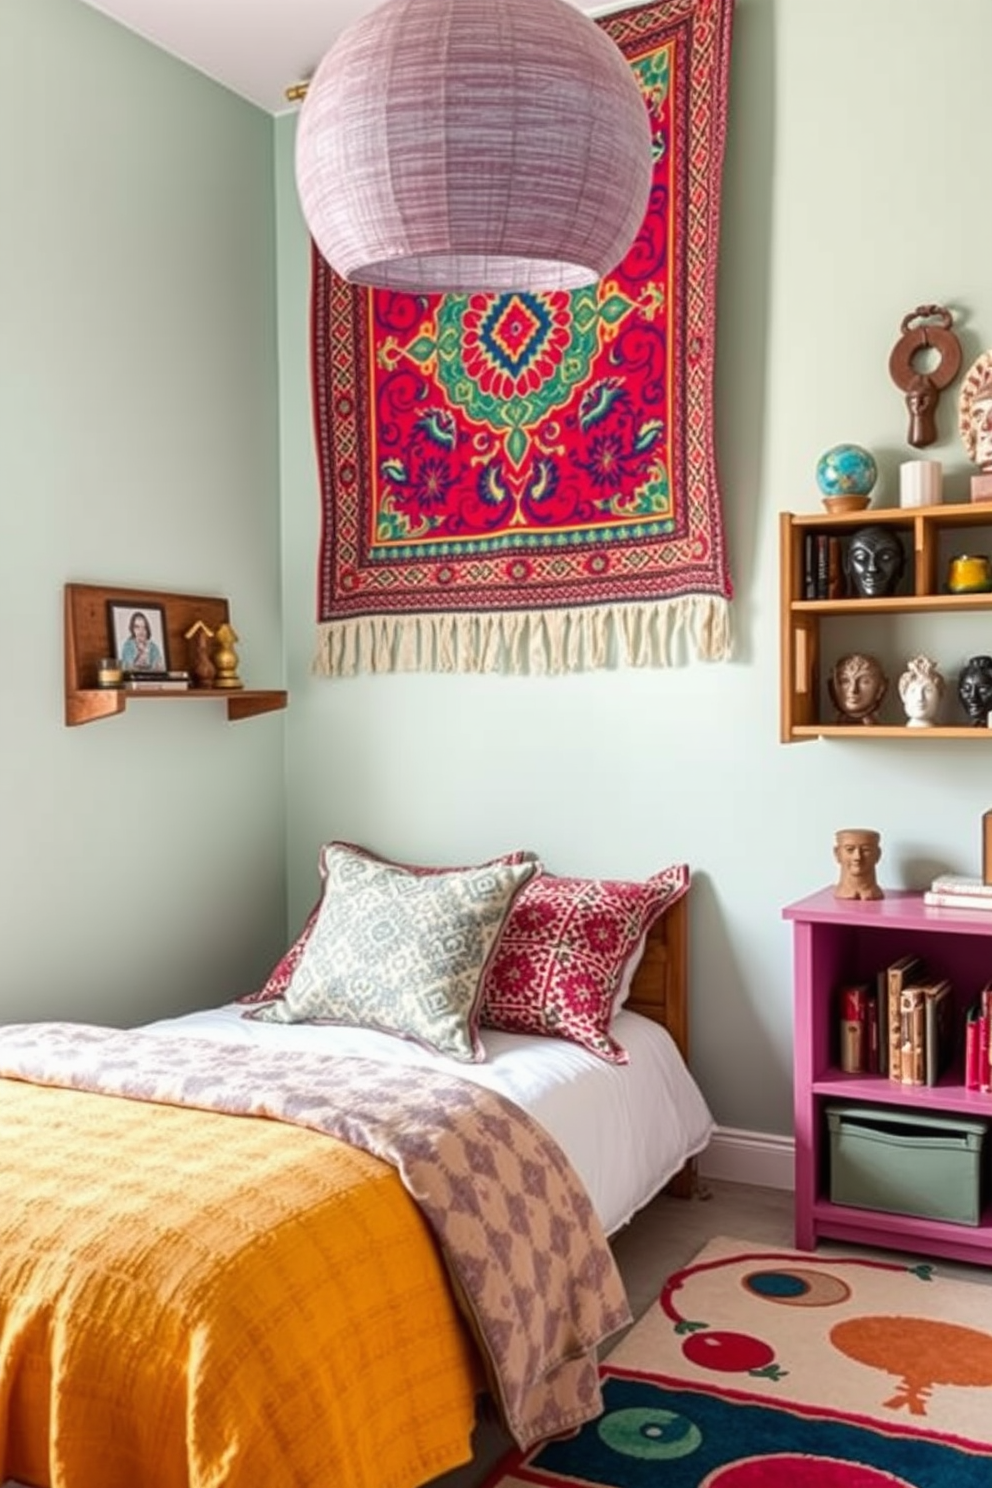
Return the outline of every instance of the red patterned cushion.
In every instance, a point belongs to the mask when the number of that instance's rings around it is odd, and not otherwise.
[[[310,936],[320,909],[323,892],[308,914],[301,932],[273,969],[262,987],[236,1000],[243,1004],[266,1003],[284,997]],[[367,849],[349,843],[333,842],[321,847],[318,859],[318,867],[322,883],[326,880],[325,854],[329,847],[343,847],[362,854],[375,861],[403,868],[410,872],[421,874],[464,870],[462,868],[450,869],[397,863]],[[536,854],[528,850],[519,850],[493,859],[484,864],[471,866],[513,865],[536,860]]]
[[[300,933],[273,969],[262,987],[237,999],[239,1003],[249,1004],[270,1002],[284,996],[307,943],[319,911],[321,901],[317,900],[311,910]]]
[[[505,1031],[559,1037],[581,1045],[612,1063],[626,1063],[630,1057],[609,1032],[615,998],[630,957],[636,953],[642,936],[661,912],[685,893],[691,881],[687,865],[673,865],[643,882],[581,879],[540,874],[530,880],[518,893],[484,982],[481,1025]]]

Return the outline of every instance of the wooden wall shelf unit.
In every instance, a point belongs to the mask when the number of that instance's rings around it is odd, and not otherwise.
[[[228,717],[232,722],[286,707],[286,690],[192,688],[187,691],[141,692],[96,687],[97,662],[112,650],[108,629],[107,600],[120,600],[140,608],[142,602],[160,605],[164,611],[170,662],[174,666],[184,667],[186,654],[185,631],[199,618],[213,630],[230,619],[228,601],[222,598],[102,585],[66,584],[64,594],[65,719],[71,727],[122,713],[130,702],[192,702],[217,699],[226,703]]]
[[[784,908],[783,915],[793,929],[794,1017],[795,1241],[799,1250],[812,1250],[820,1239],[913,1251],[986,1266],[992,1263],[992,1196],[989,1191],[977,1226],[837,1203],[831,1199],[826,1107],[837,1102],[913,1114],[923,1122],[931,1114],[992,1121],[992,1094],[964,1087],[962,1033],[965,1010],[992,974],[992,912],[927,907],[920,892],[890,891],[879,901],[838,900],[828,887]],[[841,983],[871,978],[906,952],[922,956],[930,976],[951,978],[957,1030],[956,1060],[935,1086],[907,1086],[882,1075],[845,1073],[838,1064],[837,993]]]
[[[821,622],[831,617],[889,616],[944,612],[960,614],[982,611],[992,620],[992,593],[951,594],[942,587],[940,543],[943,536],[976,527],[992,527],[992,503],[971,503],[913,508],[880,508],[832,516],[822,513],[780,513],[780,576],[781,680],[780,739],[785,743],[820,737],[855,739],[992,739],[992,730],[965,725],[922,728],[891,725],[855,727],[836,724],[821,717]],[[906,592],[883,598],[808,599],[804,597],[806,535],[821,534],[848,539],[856,529],[870,525],[892,526],[900,534],[907,549]]]

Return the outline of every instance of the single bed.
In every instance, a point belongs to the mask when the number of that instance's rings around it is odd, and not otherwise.
[[[174,1104],[169,1096],[124,1100],[73,1085],[76,1075],[40,1075],[29,1060],[0,1079],[0,1128],[9,1158],[0,1172],[0,1464],[6,1477],[42,1488],[195,1488],[412,1488],[469,1459],[478,1398],[488,1388],[506,1408],[485,1325],[446,1233],[438,1239],[436,1193],[412,1196],[450,1163],[394,1155],[356,1119],[346,1142],[252,1098],[239,1114]],[[596,1233],[613,1233],[666,1184],[688,1193],[692,1160],[709,1139],[713,1121],[687,1069],[687,894],[682,892],[650,924],[625,1004],[610,1025],[631,1061],[611,1064],[566,1040],[484,1029],[485,1061],[465,1065],[374,1029],[254,1022],[237,1003],[141,1029],[145,1050],[155,1045],[189,1086],[193,1068],[212,1069],[218,1059],[336,1071],[376,1069],[378,1108],[410,1085],[427,1106],[436,1083],[448,1083],[529,1114],[507,1141],[506,1163],[527,1159],[527,1142],[549,1141],[592,1204],[583,1256],[597,1258]],[[583,1347],[622,1318],[608,1277],[595,1297],[571,1290],[561,1310],[566,1326],[585,1327]],[[485,1185],[513,1219],[514,1182],[500,1166]],[[466,1174],[460,1166],[444,1191],[441,1208],[459,1208]],[[488,1162],[489,1147],[464,1161],[464,1170]],[[536,1147],[530,1173],[550,1160]]]

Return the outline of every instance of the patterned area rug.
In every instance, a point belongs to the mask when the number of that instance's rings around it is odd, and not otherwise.
[[[717,248],[733,0],[658,0],[599,18],[634,68],[651,117],[655,166],[650,204],[642,230],[624,261],[596,286],[577,291],[411,296],[348,286],[314,253],[311,320],[313,404],[322,501],[317,670],[330,675],[389,670],[556,672],[625,663],[652,665],[729,656],[731,594],[713,446],[713,390]]]
[[[668,1282],[658,1304],[635,1326],[603,1366],[605,1413],[577,1436],[507,1460],[486,1488],[564,1488],[865,1488],[988,1488],[992,1478],[992,1287],[942,1278],[933,1266],[748,1248],[745,1243],[720,1238]]]

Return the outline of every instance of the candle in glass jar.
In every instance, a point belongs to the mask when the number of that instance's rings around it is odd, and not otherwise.
[[[122,666],[120,660],[115,657],[100,658],[97,664],[97,686],[103,688],[112,688],[121,686],[123,679]]]

